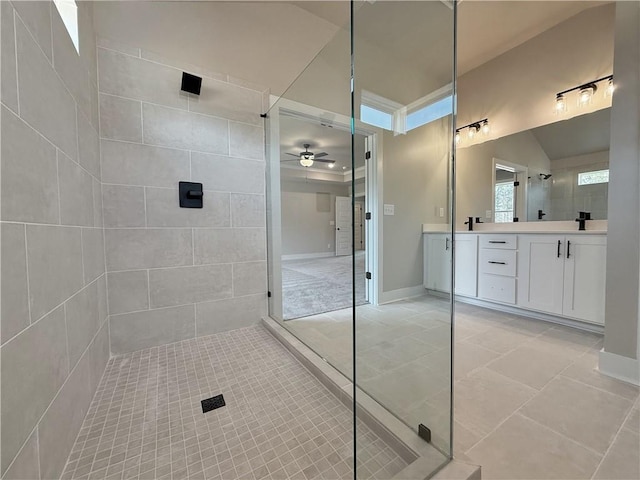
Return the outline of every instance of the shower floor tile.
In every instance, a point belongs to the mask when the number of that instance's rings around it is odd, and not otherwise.
[[[338,479],[353,477],[353,437],[351,412],[299,363],[261,325],[140,351],[112,358],[109,362],[63,473],[63,479],[310,479],[315,478]],[[358,478],[389,479],[407,465],[394,451],[362,423],[357,422]],[[223,393],[226,406],[202,414],[201,400]]]

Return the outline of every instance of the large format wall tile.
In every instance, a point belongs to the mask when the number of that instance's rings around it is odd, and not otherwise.
[[[2,221],[19,221],[39,223],[59,223],[56,148],[2,105],[1,129],[2,143],[1,147],[2,193]]]
[[[102,169],[102,181],[106,183],[128,185],[152,186],[161,187],[175,187],[179,180],[188,180],[190,168],[188,151],[106,140],[101,140]]]
[[[195,264],[208,264],[264,260],[266,255],[265,248],[265,231],[261,228],[245,228],[237,229],[198,229],[194,231],[194,256]]]
[[[187,94],[180,94],[180,89],[182,74],[180,70],[113,51],[99,48],[98,52],[100,92],[183,109],[187,108]]]
[[[198,336],[208,335],[253,325],[259,322],[266,310],[266,295],[250,295],[252,296],[240,297],[210,302],[200,303],[196,305],[196,324]]]
[[[196,266],[165,269],[155,269],[149,271],[149,284],[151,307],[155,308],[176,305],[182,305],[232,297],[232,267],[229,263],[221,265]]]
[[[51,66],[22,23],[18,20],[15,25],[16,29],[18,60],[18,84],[20,111],[21,118],[35,128],[74,160],[77,156],[76,119],[76,111],[75,102]]]
[[[111,349],[113,354],[124,353],[192,338],[195,336],[195,309],[193,305],[188,305],[112,316],[110,321],[111,339]]]
[[[98,134],[92,125],[88,121],[84,114],[78,111],[78,135],[79,163],[97,179],[101,179],[100,166],[100,144]]]
[[[103,204],[104,226],[108,228],[119,227],[142,227],[146,226],[145,197],[144,187],[139,187],[104,184],[102,188],[103,194]]]
[[[235,85],[208,78],[203,78],[200,96],[194,96],[189,99],[189,110],[198,113],[202,113],[236,121],[261,126],[264,120],[260,117],[262,106],[262,93]]]
[[[233,122],[230,122],[230,156],[258,160],[264,160],[264,131],[262,127]]]
[[[239,194],[231,193],[231,218],[233,227],[265,227],[265,195]]]
[[[39,470],[38,445],[38,434],[37,430],[34,430],[11,466],[7,471],[3,478],[7,479],[24,480],[32,480],[41,478]],[[0,2],[3,4],[9,2]]]
[[[102,138],[142,143],[142,110],[141,103],[142,102],[100,93],[100,134]]]
[[[103,217],[102,194],[102,183],[94,179],[93,184],[93,198],[94,220],[94,226],[101,228],[103,227]]]
[[[0,275],[3,280],[1,284],[1,296],[0,303],[1,307],[0,324],[1,343],[5,342],[30,325],[27,281],[26,258],[25,227],[21,224],[2,223],[0,235],[1,259],[0,265],[1,269]]]
[[[107,319],[108,315],[108,307],[107,288],[107,284],[106,275],[103,275],[97,279],[98,287],[98,305],[99,317],[101,324]]]
[[[108,271],[127,270],[192,265],[192,234],[190,229],[105,229],[105,241],[106,259]]]
[[[104,247],[103,229],[99,228],[82,228],[82,250],[83,258],[84,280],[85,285],[92,282],[105,272]]]
[[[90,117],[89,94],[89,74],[75,48],[65,25],[56,8],[52,8],[52,16],[53,64],[54,68],[59,75],[79,107],[86,117]]]
[[[1,23],[0,30],[1,37],[0,42],[0,47],[1,51],[0,58],[0,72],[1,76],[0,83],[0,99],[5,105],[15,112],[18,112],[18,101],[17,84],[16,65],[15,46],[14,23],[14,11],[10,2],[4,1],[0,3],[0,19]]]
[[[6,344],[1,347],[1,392],[2,408],[1,412],[2,428],[2,471],[4,471],[52,400],[68,375],[68,362],[66,347],[64,308],[61,306]]]
[[[62,473],[68,455],[72,447],[89,407],[92,397],[90,389],[90,372],[89,355],[84,355],[43,417],[38,427],[41,479],[51,479],[58,478]]]
[[[228,121],[220,118],[187,112],[162,106],[144,103],[143,108],[143,135],[145,143],[154,145],[193,150],[225,155],[229,154],[229,132]]]
[[[91,342],[100,325],[98,303],[98,295],[97,282],[94,282],[69,299],[65,304],[66,314],[67,334],[70,366],[73,370],[73,368]]]
[[[104,372],[110,356],[109,341],[109,335],[108,322],[103,322],[102,326],[90,347],[89,351],[90,373],[90,388],[91,396],[93,396],[98,386]]]
[[[192,179],[207,185],[207,189],[219,191],[242,193],[254,193],[263,194],[265,189],[264,180],[265,175],[264,164],[259,162],[221,156],[192,152]]]
[[[262,261],[256,262],[237,263],[233,264],[233,288],[234,296],[241,296],[261,293],[262,294],[266,293],[267,288],[267,271],[266,262]]]
[[[31,312],[31,320],[35,321],[68,298],[83,287],[83,278],[81,236],[81,229],[72,227],[27,225],[27,251]]]
[[[178,188],[169,189],[157,188],[146,188],[146,202],[147,224],[150,227],[230,227],[230,218],[229,193],[206,191],[206,185],[204,185],[203,204],[203,209],[180,208]]]
[[[107,273],[109,306],[109,313],[112,315],[143,310],[147,310],[149,307],[148,270],[140,270],[136,271],[129,271]]]
[[[93,226],[94,216],[93,199],[93,179],[89,173],[58,150],[58,180],[60,192],[60,211],[61,223],[67,225]]]
[[[31,1],[26,0],[22,1],[13,1],[12,3],[21,19],[35,38],[39,47],[44,53],[50,62],[52,58],[51,31],[51,7],[55,8],[51,1]]]

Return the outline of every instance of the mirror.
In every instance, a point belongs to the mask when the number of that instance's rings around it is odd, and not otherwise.
[[[460,170],[458,177],[458,183],[462,207],[458,211],[459,218],[468,216],[481,217],[483,222],[542,221],[574,220],[580,211],[590,212],[593,220],[607,219],[609,145],[610,139],[610,107],[590,113],[560,121],[465,148],[459,148],[457,154],[460,165],[475,165]]]

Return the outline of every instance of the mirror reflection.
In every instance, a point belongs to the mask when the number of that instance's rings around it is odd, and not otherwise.
[[[458,215],[464,217],[479,217],[481,221],[499,223],[519,221],[559,221],[574,220],[579,211],[590,212],[593,220],[607,219],[608,177],[610,126],[610,107],[597,111],[510,135],[494,140],[464,148],[459,147],[457,152],[459,164],[458,182],[465,187],[458,190],[461,200]]]

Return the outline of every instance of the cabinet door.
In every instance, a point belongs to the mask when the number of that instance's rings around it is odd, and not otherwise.
[[[450,293],[451,269],[451,245],[450,236],[446,234],[425,234],[425,241],[424,285],[428,289]]]
[[[455,294],[460,295],[473,297],[477,297],[477,276],[478,254],[478,235],[474,234],[463,234],[455,236]]]
[[[570,317],[595,323],[604,324],[605,284],[606,258],[606,236],[592,236],[566,236],[564,270],[564,292],[563,315]]]
[[[564,236],[546,235],[521,235],[518,254],[518,272],[517,305],[526,308],[561,315],[563,310]]]

